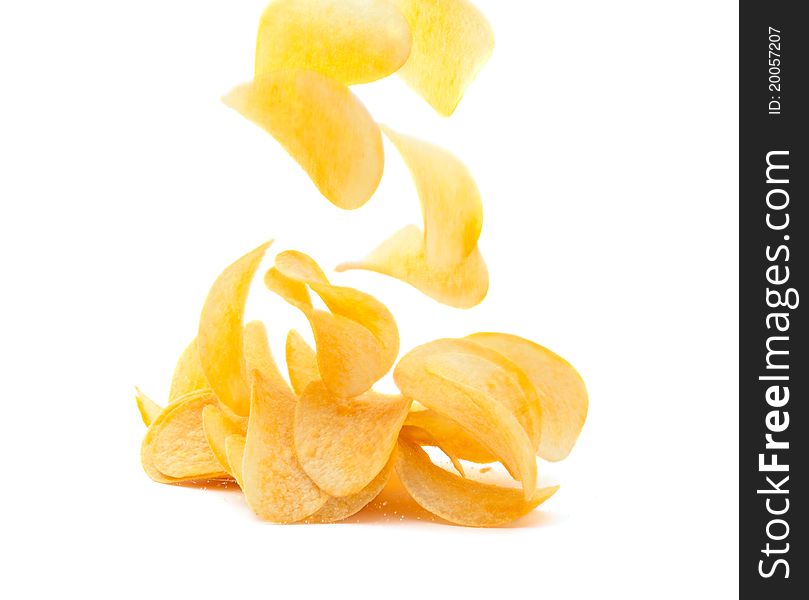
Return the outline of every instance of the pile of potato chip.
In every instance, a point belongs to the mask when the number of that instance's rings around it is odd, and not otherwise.
[[[145,473],[161,484],[224,479],[237,481],[248,504],[260,518],[277,523],[339,521],[357,513],[379,495],[394,472],[415,503],[448,522],[471,526],[499,526],[526,514],[555,493],[557,487],[537,488],[537,457],[558,462],[570,453],[586,418],[588,401],[585,386],[573,367],[550,350],[515,335],[482,332],[460,339],[440,339],[415,348],[399,359],[399,332],[392,314],[379,300],[359,290],[333,284],[312,257],[297,251],[279,252],[264,277],[264,286],[303,313],[316,341],[314,349],[293,329],[287,334],[286,351],[287,379],[279,370],[271,354],[263,322],[243,322],[248,293],[268,249],[268,242],[234,262],[214,282],[202,310],[197,336],[178,358],[166,407],[160,407],[138,390],[137,403],[148,429],[141,448]],[[486,19],[466,0],[273,0],[262,16],[258,35],[254,81],[234,89],[224,101],[270,133],[306,171],[323,195],[340,208],[358,209],[375,193],[383,171],[382,131],[390,139],[409,168],[421,200],[424,227],[406,226],[362,260],[343,264],[336,270],[367,269],[400,279],[441,303],[462,308],[479,304],[488,291],[488,272],[477,246],[482,226],[482,202],[475,182],[463,163],[445,150],[377,124],[347,86],[373,81],[396,72],[440,114],[449,116],[492,51],[493,37]],[[500,463],[520,487],[494,485],[468,478],[463,463]],[[378,394],[372,387],[392,368],[399,395]],[[448,456],[455,473],[434,464],[424,447],[432,447]]]

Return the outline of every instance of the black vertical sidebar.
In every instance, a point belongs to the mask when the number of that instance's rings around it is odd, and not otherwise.
[[[809,402],[809,326],[809,260],[806,240],[809,228],[809,132],[805,113],[809,110],[809,20],[805,18],[807,3],[795,1],[742,0],[740,4],[740,557],[740,598],[786,600],[809,597],[809,557],[807,551],[807,462],[809,455],[809,432],[807,406]]]

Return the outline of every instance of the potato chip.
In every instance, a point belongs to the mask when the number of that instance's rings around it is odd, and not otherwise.
[[[142,420],[147,427],[159,416],[163,409],[143,393],[140,389],[136,387],[136,401]]]
[[[412,42],[410,27],[401,12],[385,0],[274,0],[266,9],[260,20],[256,51],[255,75],[257,79],[269,72],[287,68],[294,68],[315,71],[348,85],[369,82],[388,76],[397,71],[408,58]]]
[[[449,354],[454,363],[455,378],[475,388],[488,391],[492,397],[502,402],[518,420],[530,438],[535,452],[540,443],[542,420],[541,408],[538,396],[532,382],[517,365],[495,350],[469,339],[453,339],[449,338],[436,340],[420,346],[411,351],[411,357],[441,354]]]
[[[468,337],[469,339],[498,351],[522,369],[526,374],[537,391],[542,408],[542,433],[538,453],[540,457],[550,461],[558,461],[564,459],[571,451],[585,422],[588,408],[588,395],[584,382],[576,370],[565,360],[546,348],[518,336],[500,333],[479,333]]]
[[[470,308],[480,303],[486,296],[489,284],[488,270],[478,248],[452,269],[441,269],[429,266],[424,251],[423,231],[413,224],[402,229],[380,245],[362,260],[344,263],[336,267],[336,271],[340,272],[357,269],[373,271],[393,277],[409,284],[428,296],[441,303],[458,308]]]
[[[471,366],[468,376],[458,372],[458,366],[471,357],[453,353],[426,355],[411,351],[400,360],[394,371],[394,380],[404,395],[456,422],[502,462],[511,475],[522,483],[526,495],[532,492],[536,482],[536,462],[530,439],[518,420],[506,406],[504,399],[493,397],[491,390],[474,388],[466,381],[476,382]]]
[[[244,489],[242,472],[243,470],[243,459],[245,447],[245,435],[229,435],[225,441],[226,456],[229,467],[229,471],[240,486]]]
[[[351,397],[364,393],[391,368],[399,351],[399,336],[395,321],[389,310],[372,296],[351,288],[331,285],[315,261],[303,253],[287,250],[276,257],[275,266],[264,279],[268,287],[302,310],[310,322],[315,338],[319,372],[323,382],[333,393],[341,397]],[[319,295],[331,312],[316,310],[305,299],[295,283],[307,285]]]
[[[206,440],[211,450],[224,471],[233,475],[226,452],[226,439],[232,435],[245,435],[246,431],[244,424],[237,423],[227,416],[223,410],[214,404],[208,404],[202,410],[202,425]]]
[[[535,489],[525,496],[520,490],[483,483],[459,477],[433,464],[426,453],[414,443],[400,438],[396,464],[397,475],[412,498],[423,508],[447,521],[460,525],[478,527],[497,527],[510,522],[530,512],[558,491],[558,486]]]
[[[359,492],[377,476],[388,460],[395,446],[397,437],[409,410],[410,400],[400,396],[383,395],[372,391],[350,398],[341,398],[332,394],[322,382],[314,382],[308,386],[298,401],[295,413],[295,446],[298,458],[305,471],[322,490],[335,497],[344,497]]]
[[[278,523],[288,523],[307,518],[319,510],[328,501],[329,496],[318,488],[303,469],[295,453],[294,429],[296,398],[284,380],[266,376],[254,370],[250,414],[242,464],[242,487],[247,503],[260,518]]]
[[[259,321],[251,321],[245,326],[244,335],[244,348],[245,360],[247,368],[251,370],[258,370],[266,378],[271,378],[277,380],[282,380],[282,376],[269,347],[269,343],[266,329],[264,324]]]
[[[339,498],[331,497],[319,511],[305,521],[317,523],[331,523],[343,520],[352,516],[360,511],[377,497],[385,487],[392,473],[395,460],[395,448],[390,459],[377,476],[364,488],[355,494]]]
[[[447,271],[457,266],[476,249],[483,222],[483,211],[481,198],[476,183],[463,163],[444,149],[420,140],[400,134],[383,127],[383,131],[394,144],[402,156],[410,171],[416,186],[420,200],[424,223],[424,254],[428,267]]]
[[[450,457],[454,456],[460,459],[482,464],[495,462],[499,459],[478,442],[473,436],[454,421],[432,410],[411,410],[404,424],[416,431],[425,431],[426,436],[411,435],[411,439],[424,446],[431,446],[435,445]]]
[[[383,172],[384,157],[380,128],[360,102],[345,85],[312,71],[282,70],[267,73],[253,82],[236,87],[223,99],[226,104],[271,134],[302,167],[322,194],[341,209],[355,209],[366,203],[377,188]]]
[[[406,83],[429,103],[441,115],[448,116],[453,113],[468,87],[491,56],[494,46],[494,35],[488,22],[481,12],[466,0],[393,0],[393,4],[402,11],[410,25],[413,36],[413,43],[409,58],[399,73]]]
[[[216,397],[208,390],[188,394],[166,408],[151,424],[143,441],[141,454],[143,467],[146,472],[153,480],[163,483],[173,483],[183,481],[223,478],[228,476],[213,453],[207,442],[202,424],[202,412],[205,406],[218,403]]]
[[[184,350],[179,358],[174,371],[171,382],[168,402],[172,403],[181,397],[191,392],[208,388],[209,386],[200,361],[198,347],[196,337]]]
[[[320,375],[317,363],[317,355],[296,330],[290,330],[286,340],[286,359],[289,377],[295,394],[300,396],[310,383],[320,380]]]
[[[222,403],[239,415],[248,415],[250,403],[250,390],[244,353],[243,313],[253,277],[270,243],[265,243],[232,264],[215,281],[204,304],[200,321],[197,343],[201,365],[211,388]]]

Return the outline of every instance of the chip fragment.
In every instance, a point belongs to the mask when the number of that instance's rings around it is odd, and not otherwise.
[[[337,207],[344,209],[356,209],[367,202],[377,188],[383,172],[384,156],[380,128],[360,102],[345,85],[312,71],[292,70],[280,70],[266,73],[252,82],[234,88],[223,100],[226,104],[272,135],[307,173],[320,192]]]
[[[348,85],[371,82],[393,74],[404,64],[410,53],[412,37],[408,22],[397,8],[386,0],[273,0],[261,17],[256,47],[255,75],[257,79],[265,74],[282,69],[297,69],[314,71]]]
[[[372,391],[350,398],[341,398],[334,395],[319,381],[308,386],[298,401],[295,411],[295,448],[303,469],[322,490],[334,497],[344,497],[358,492],[368,485],[379,473],[387,462],[395,446],[397,437],[410,407],[410,400],[400,396],[383,395]]]
[[[399,73],[406,83],[429,103],[441,115],[448,116],[453,113],[468,87],[491,56],[494,46],[494,37],[491,27],[483,14],[467,0],[391,0],[405,15],[413,34],[413,43],[409,58]]]
[[[399,440],[396,464],[397,475],[411,497],[423,508],[447,521],[460,525],[476,527],[497,527],[515,520],[531,511],[558,491],[558,486],[535,489],[526,494],[517,489],[502,487],[466,479],[453,474],[433,464],[426,452],[413,442],[403,438]]]
[[[136,387],[136,401],[142,420],[147,427],[159,416],[163,409],[142,392],[139,388]]]
[[[208,383],[221,402],[237,414],[247,416],[250,404],[250,387],[244,353],[243,313],[253,277],[261,262],[271,242],[267,242],[245,255],[223,271],[214,283],[204,304],[200,320],[197,342],[200,362]]]
[[[541,440],[538,451],[539,456],[550,461],[558,461],[564,459],[571,451],[582,429],[587,416],[588,404],[588,395],[584,382],[574,367],[564,359],[546,348],[519,336],[501,333],[477,333],[468,337],[475,342],[489,347],[500,353],[522,369],[538,393],[542,411],[542,425]]]

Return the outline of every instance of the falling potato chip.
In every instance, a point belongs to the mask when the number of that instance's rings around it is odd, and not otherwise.
[[[153,480],[163,483],[173,483],[182,481],[224,478],[228,476],[211,450],[206,439],[202,423],[202,413],[205,406],[217,404],[217,399],[208,389],[186,395],[167,407],[150,425],[142,444],[141,457],[144,470]]]
[[[243,460],[245,445],[245,435],[229,435],[225,442],[226,457],[228,462],[229,470],[240,487],[244,488],[242,472],[243,470]]]
[[[536,483],[536,461],[532,445],[527,433],[502,399],[494,398],[489,390],[476,388],[466,383],[467,378],[474,383],[474,374],[470,373],[468,378],[457,374],[458,356],[461,363],[469,356],[451,353],[431,355],[424,355],[411,351],[400,360],[394,371],[394,380],[404,395],[456,422],[502,462],[511,475],[522,483],[525,494],[530,494]]]
[[[220,408],[214,404],[204,406],[202,413],[202,424],[205,437],[210,448],[223,470],[233,475],[226,452],[226,441],[229,436],[236,435],[244,436],[246,432],[245,424],[234,421]]]
[[[200,362],[197,340],[196,337],[184,350],[178,360],[172,377],[169,394],[169,403],[172,403],[181,397],[191,392],[207,388],[209,387],[204,371]]]
[[[340,521],[352,516],[361,510],[376,498],[385,487],[391,476],[395,460],[395,448],[390,459],[380,472],[365,488],[354,494],[343,497],[331,497],[319,511],[305,521],[319,523],[330,523]]]
[[[428,267],[440,270],[453,269],[475,250],[482,229],[483,217],[482,201],[476,184],[465,165],[444,149],[420,140],[394,132],[388,128],[382,128],[386,135],[394,144],[402,156],[410,171],[416,186],[420,200],[424,223],[424,254]]]
[[[412,410],[404,423],[413,430],[410,437],[414,441],[424,446],[437,445],[447,456],[482,464],[496,462],[498,459],[469,433],[454,421],[432,410]],[[418,436],[418,431],[424,431],[427,435]]]
[[[320,380],[320,375],[317,363],[317,355],[296,330],[290,330],[286,340],[286,359],[290,381],[296,394],[300,396],[310,383]]]
[[[136,388],[136,401],[142,420],[147,427],[159,416],[163,409],[143,393],[140,389]]]
[[[542,431],[542,417],[540,401],[532,382],[518,366],[500,353],[469,338],[463,339],[446,338],[436,340],[420,346],[410,352],[411,358],[442,354],[448,355],[446,366],[452,365],[455,380],[461,380],[467,385],[482,390],[487,390],[492,397],[502,402],[518,420],[530,438],[535,452],[539,445]]]
[[[588,395],[584,382],[576,370],[565,360],[546,348],[518,336],[500,333],[480,333],[469,336],[469,339],[498,351],[522,369],[526,374],[537,391],[542,408],[542,433],[538,453],[540,457],[550,461],[558,461],[564,459],[571,451],[583,427],[587,415],[588,405]]]
[[[355,397],[347,398],[336,397],[319,381],[308,386],[298,401],[295,413],[295,446],[301,465],[318,487],[334,497],[344,497],[358,492],[368,485],[379,473],[387,462],[395,446],[397,437],[410,407],[410,400],[399,396],[384,395],[371,391]]]
[[[466,0],[392,0],[405,16],[410,25],[413,35],[413,44],[409,58],[399,73],[406,83],[429,103],[441,115],[448,116],[452,114],[469,86],[491,55],[494,47],[494,37],[490,26],[484,15]]]
[[[233,89],[223,100],[226,104],[271,134],[303,168],[323,195],[339,208],[354,209],[366,203],[377,188],[383,172],[384,158],[380,128],[364,107],[345,85],[315,72],[295,70],[281,70],[264,74],[261,78]]]
[[[294,68],[315,71],[348,85],[369,82],[391,75],[403,65],[409,56],[412,38],[408,22],[397,8],[385,0],[274,0],[266,9],[260,21],[257,43],[255,71],[257,79],[269,72],[287,68]]]
[[[425,257],[422,231],[414,224],[402,229],[380,245],[365,258],[358,261],[344,263],[335,268],[339,272],[357,269],[373,271],[396,278],[411,285],[438,302],[458,308],[470,308],[480,303],[486,296],[489,284],[488,270],[478,248],[452,269],[440,269],[429,266]]]
[[[396,471],[400,480],[413,499],[426,510],[450,522],[461,525],[479,527],[494,527],[506,524],[530,512],[558,491],[558,486],[536,489],[525,495],[519,490],[487,484],[459,477],[433,464],[426,453],[414,443],[400,438],[396,464]]]
[[[304,312],[311,325],[316,340],[318,369],[323,382],[335,395],[342,397],[351,397],[364,393],[391,368],[398,354],[399,346],[398,328],[389,310],[372,296],[351,288],[331,285],[317,264],[304,253],[288,251],[279,254],[264,280],[267,286]],[[315,310],[295,284],[305,284],[319,295],[331,312]]]
[[[320,490],[303,469],[295,453],[294,429],[296,398],[283,379],[268,378],[258,371],[254,371],[251,407],[242,465],[242,488],[247,503],[260,518],[278,523],[288,523],[307,518],[319,510],[329,499],[329,495]]]
[[[197,341],[200,362],[209,385],[221,402],[237,414],[245,416],[249,413],[250,399],[250,390],[244,353],[243,313],[252,280],[270,243],[265,243],[232,264],[214,282],[203,307]]]

